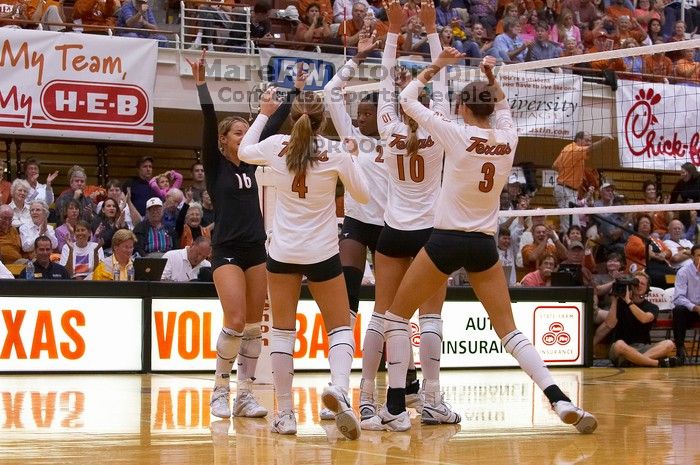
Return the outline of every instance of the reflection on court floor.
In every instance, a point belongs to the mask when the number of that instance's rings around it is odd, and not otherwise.
[[[699,455],[700,405],[695,389],[700,370],[696,366],[673,370],[555,369],[554,378],[574,402],[584,405],[599,417],[600,426],[596,434],[584,437],[560,422],[535,384],[520,370],[489,370],[445,371],[442,381],[445,398],[463,417],[460,425],[422,426],[414,411],[410,433],[364,432],[359,441],[346,441],[331,422],[319,422],[320,395],[328,379],[328,374],[297,374],[294,392],[298,423],[298,436],[285,436],[269,433],[268,419],[241,419],[221,420],[209,415],[212,381],[207,375],[96,375],[0,376],[1,411],[0,462],[34,460],[74,464],[76,457],[94,461],[122,461],[126,463],[225,463],[290,465],[296,463],[332,464],[453,463],[612,463],[626,456],[625,463],[696,463]],[[272,412],[274,408],[273,388],[267,384],[256,387],[257,398]],[[359,389],[351,392],[355,405],[359,404]],[[359,385],[359,375],[353,375],[352,384]]]

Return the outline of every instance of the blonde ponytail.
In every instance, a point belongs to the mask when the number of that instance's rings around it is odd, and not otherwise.
[[[417,135],[418,123],[412,118],[404,114],[404,120],[408,127],[409,128],[409,132],[406,144],[407,156],[413,156],[418,154],[419,144],[419,140]]]
[[[293,124],[286,152],[286,165],[288,170],[296,175],[304,175],[308,167],[313,165],[316,161],[316,136],[323,128],[325,121],[323,102],[319,96],[310,92],[302,92],[293,103],[290,116]]]
[[[287,168],[291,173],[298,174],[305,174],[307,167],[312,164],[316,148],[315,139],[310,117],[306,114],[302,114],[294,124],[291,133],[289,143],[287,147],[286,164]]]

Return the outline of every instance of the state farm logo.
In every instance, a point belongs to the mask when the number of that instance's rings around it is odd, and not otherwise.
[[[690,155],[691,161],[695,166],[700,165],[700,134],[696,132],[692,134],[689,141],[685,140],[675,131],[670,135],[670,131],[675,130],[673,124],[670,128],[660,127],[661,135],[651,128],[659,123],[654,111],[654,107],[662,102],[662,95],[655,92],[653,88],[647,89],[640,89],[634,97],[635,102],[629,109],[625,117],[623,130],[626,144],[630,152],[637,157],[645,156],[649,158],[658,156],[677,157],[682,158]],[[665,110],[662,106],[660,114],[670,113],[675,116],[677,110]],[[669,102],[672,107],[675,102]],[[667,129],[669,134],[664,134]]]
[[[564,346],[568,344],[571,340],[571,336],[566,332],[563,324],[559,322],[555,322],[550,324],[549,331],[545,333],[542,337],[542,341],[545,345],[550,346],[557,344]]]
[[[145,120],[149,112],[149,102],[148,97],[142,89],[133,85],[111,83],[107,84],[64,80],[55,80],[48,83],[43,89],[40,97],[42,109],[46,117],[54,121],[90,123],[137,126]]]

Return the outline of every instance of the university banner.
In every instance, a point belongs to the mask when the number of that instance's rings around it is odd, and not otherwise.
[[[345,62],[342,54],[329,54],[280,49],[262,48],[260,52],[261,67],[266,73],[264,80],[277,87],[292,88],[296,71],[299,61],[304,63],[304,69],[308,72],[309,76],[305,90],[312,91],[322,90],[325,85],[329,82]]]
[[[101,36],[97,35],[0,28],[0,135],[15,135],[153,142],[153,102],[157,57],[157,42],[153,40]]]
[[[523,71],[513,72],[503,71],[496,76],[508,99],[514,122],[520,136],[573,140],[575,133],[579,130],[582,101],[582,77],[574,75]],[[467,82],[461,82],[453,83],[453,90],[459,92]]]
[[[616,97],[617,125],[620,163],[623,168],[677,171],[683,163],[690,162],[700,167],[700,134],[698,130],[698,116],[700,109],[700,89],[691,86],[629,81],[619,81]]]

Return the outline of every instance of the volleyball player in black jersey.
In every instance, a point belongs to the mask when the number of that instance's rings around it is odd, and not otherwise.
[[[205,63],[204,52],[197,62],[189,62],[196,83],[204,120],[202,154],[206,177],[206,184],[215,212],[215,224],[212,238],[213,250],[211,261],[214,281],[224,314],[223,327],[218,337],[215,386],[211,401],[211,413],[217,417],[228,418],[232,413],[229,407],[229,388],[230,374],[235,358],[239,358],[237,370],[237,394],[233,407],[233,416],[262,417],[268,413],[253,397],[252,388],[257,360],[261,350],[261,321],[267,289],[265,264],[266,258],[265,242],[266,235],[259,205],[258,187],[255,176],[256,166],[241,162],[238,157],[238,145],[249,127],[248,122],[239,117],[227,117],[218,122],[212,101],[204,79]],[[292,101],[303,87],[306,80],[306,73],[300,72],[289,97],[271,117],[263,132],[263,139],[277,133],[289,114]]]

